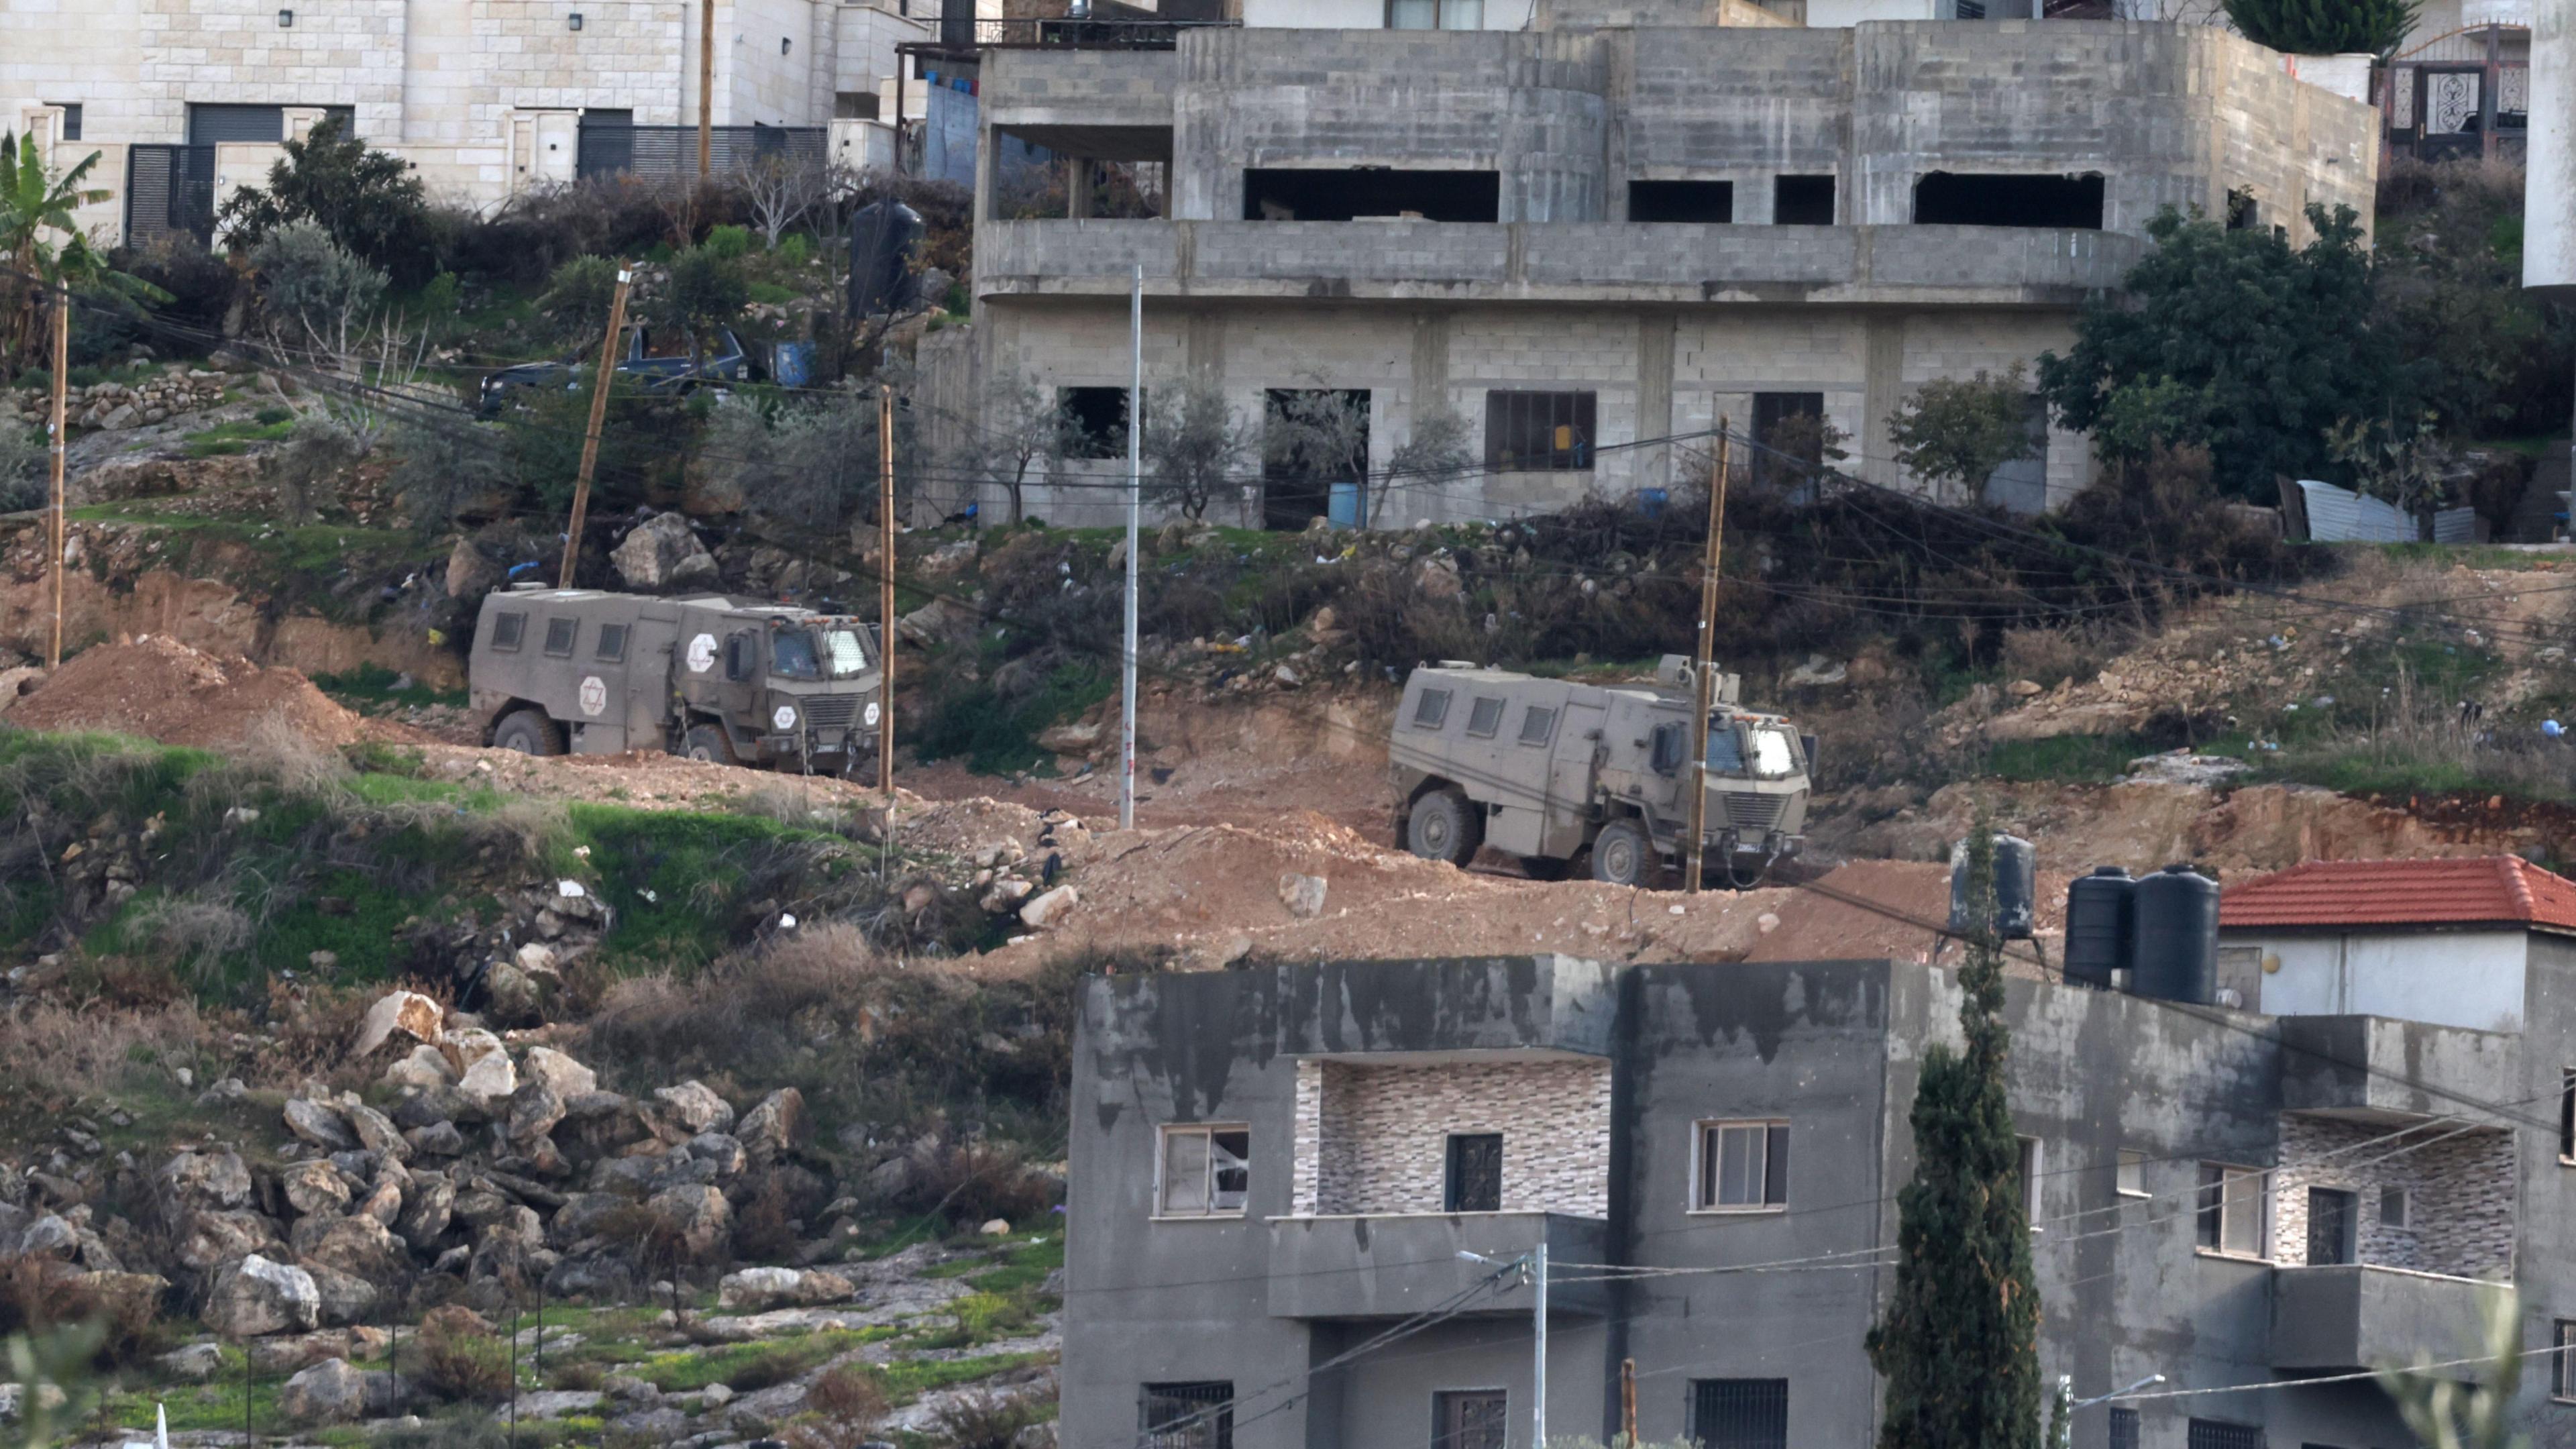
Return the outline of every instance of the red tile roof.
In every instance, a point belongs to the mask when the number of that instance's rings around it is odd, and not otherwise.
[[[2514,856],[2380,861],[2311,861],[2223,892],[2220,916],[2221,927],[2296,927],[2514,925],[2576,932],[2576,883]]]

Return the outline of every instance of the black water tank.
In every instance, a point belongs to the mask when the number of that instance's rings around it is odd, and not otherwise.
[[[2113,988],[2113,971],[2130,967],[2129,952],[2133,930],[2134,880],[2123,867],[2107,866],[2074,880],[2069,886],[2065,928],[2064,973],[2066,980],[2106,990]]]
[[[2132,990],[2136,995],[2205,1005],[2214,1002],[2220,889],[2215,881],[2180,863],[2139,879],[2133,891],[2131,947]]]
[[[1996,932],[2004,939],[2029,939],[2035,924],[2035,851],[2030,841],[1999,832],[1993,836],[1993,882]],[[1963,934],[1972,928],[1973,914],[1969,898],[1968,842],[1963,840],[1954,846],[1951,861],[1950,929]]]
[[[917,283],[913,270],[925,229],[921,216],[901,201],[885,199],[860,208],[853,214],[851,223],[849,308],[851,317],[899,314],[912,306]]]

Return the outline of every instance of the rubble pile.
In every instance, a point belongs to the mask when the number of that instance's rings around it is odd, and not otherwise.
[[[228,379],[222,373],[201,368],[172,368],[132,384],[105,382],[67,389],[66,414],[72,426],[114,431],[161,422],[174,415],[210,408],[222,404]],[[50,392],[39,389],[0,390],[0,423],[40,425],[50,417]]]
[[[8,709],[8,722],[21,728],[60,731],[101,730],[148,737],[170,744],[204,746],[242,743],[273,720],[308,742],[327,747],[343,746],[361,737],[361,718],[329,699],[302,674],[290,669],[262,667],[237,656],[217,656],[163,636],[146,637],[84,649]]]

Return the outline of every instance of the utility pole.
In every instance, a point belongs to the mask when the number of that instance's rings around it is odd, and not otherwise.
[[[1728,420],[1722,416],[1718,420],[1716,446],[1711,481],[1706,547],[1693,676],[1695,703],[1692,720],[1692,757],[1686,774],[1691,783],[1688,835],[1685,856],[1685,891],[1697,894],[1702,888],[1707,785],[1706,770],[1710,711],[1712,707],[1713,616],[1717,604],[1728,468]]]
[[[575,586],[575,574],[603,425],[605,409],[614,372],[614,354],[621,332],[632,276],[632,268],[620,265],[605,336],[596,367],[594,391],[559,573],[558,588],[569,589]]]
[[[1138,653],[1138,562],[1141,491],[1142,375],[1142,265],[1135,265],[1131,285],[1131,384],[1127,433],[1129,476],[1126,541],[1124,618],[1121,663],[1122,713],[1118,807],[1119,829],[1134,829],[1134,794]]]
[[[712,94],[714,71],[714,38],[716,18],[715,0],[701,0],[701,46],[698,107],[698,176],[702,185],[711,173]]]
[[[1532,1449],[1544,1449],[1547,1437],[1548,1251],[1543,1229],[1532,1259],[1532,1281],[1534,1289],[1534,1383],[1532,1398],[1533,1424]]]
[[[1621,1366],[1621,1411],[1622,1433],[1628,1449],[1636,1449],[1638,1443],[1636,1380],[1636,1362],[1632,1358],[1623,1358]]]
[[[49,462],[50,470],[50,551],[52,611],[46,666],[51,670],[60,666],[64,625],[65,552],[67,547],[66,485],[68,332],[69,294],[67,281],[58,285],[54,311]]]
[[[878,721],[879,784],[886,797],[890,839],[895,801],[892,774],[894,742],[894,689],[896,633],[894,475],[894,444],[895,404],[890,382],[881,379],[879,387],[878,431],[880,471],[880,616],[881,620],[880,665],[882,708]]]

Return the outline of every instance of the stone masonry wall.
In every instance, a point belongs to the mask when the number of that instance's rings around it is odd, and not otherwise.
[[[2507,1132],[2479,1130],[2452,1136],[2457,1127],[2436,1125],[2410,1137],[2387,1141],[2388,1127],[2287,1114],[2282,1119],[2280,1153],[2284,1163],[2315,1163],[2278,1172],[2273,1219],[2273,1258],[2282,1265],[2307,1263],[2308,1188],[2321,1187],[2354,1191],[2358,1202],[2357,1258],[2365,1264],[2477,1278],[2509,1278],[2514,1262],[2516,1181],[2512,1137]],[[2380,1194],[2386,1187],[2403,1187],[2408,1194],[2408,1223],[2403,1229],[2384,1226],[2380,1218]]]
[[[1499,1131],[1504,1139],[1502,1209],[1601,1217],[1607,1214],[1610,1078],[1607,1062],[1473,1063],[1380,1067],[1308,1060],[1298,1064],[1292,1204],[1297,1215],[1368,1213],[1436,1213],[1443,1209],[1448,1135]]]

